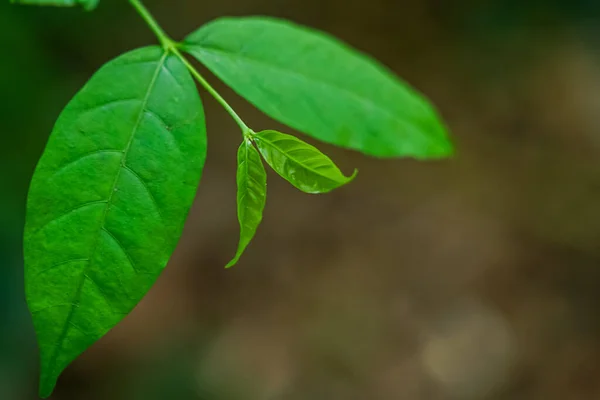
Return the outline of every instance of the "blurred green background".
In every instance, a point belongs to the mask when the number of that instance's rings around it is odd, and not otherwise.
[[[269,177],[269,198],[262,227],[240,264],[228,272],[222,268],[235,252],[238,232],[235,207],[235,161],[240,132],[224,111],[203,91],[211,144],[202,182],[180,245],[158,283],[131,315],[73,364],[61,377],[53,399],[228,400],[599,400],[600,396],[600,2],[591,0],[369,0],[288,0],[146,1],[166,30],[176,39],[217,16],[261,14],[283,17],[324,30],[375,56],[431,98],[451,127],[458,150],[455,159],[428,163],[405,160],[376,160],[325,145],[318,145],[348,172],[357,167],[361,172],[352,184],[325,196],[303,195],[275,176]],[[125,0],[103,0],[96,11],[0,5],[0,191],[0,400],[37,399],[37,352],[32,325],[24,303],[21,241],[27,185],[59,111],[97,68],[122,52],[156,41]],[[211,77],[211,81],[255,129],[283,128],[270,121]]]

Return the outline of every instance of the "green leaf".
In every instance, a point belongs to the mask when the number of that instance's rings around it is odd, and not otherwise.
[[[357,173],[356,169],[351,177],[344,176],[332,160],[322,153],[316,148],[291,135],[284,134],[273,130],[268,130],[256,133],[253,137],[262,155],[269,165],[281,176],[301,191],[312,194],[325,193],[337,188],[353,180]]]
[[[71,7],[79,5],[83,7],[87,10],[92,10],[98,6],[99,0],[11,0],[11,3],[17,3],[29,5],[50,6],[67,7]]]
[[[203,108],[194,83],[180,59],[158,47],[146,47],[123,55],[103,66],[71,101],[60,115],[33,177],[28,198],[24,245],[26,290],[27,303],[32,315],[41,355],[40,396],[50,396],[58,377],[67,365],[126,316],[149,290],[167,263],[177,243],[199,182],[206,155],[206,135]]]
[[[238,151],[237,188],[237,196],[238,218],[240,226],[240,238],[237,251],[235,257],[225,266],[228,268],[236,264],[247,246],[253,237],[262,219],[262,216],[266,201],[266,172],[262,163],[259,153],[252,144],[250,140],[246,139],[240,146]]]
[[[194,56],[237,92],[271,117],[320,140],[343,147],[358,150],[369,155],[384,157],[408,156],[421,159],[449,156],[452,150],[446,130],[434,110],[423,97],[375,61],[327,35],[286,21],[261,17],[222,18],[205,25],[187,37],[182,48]]]

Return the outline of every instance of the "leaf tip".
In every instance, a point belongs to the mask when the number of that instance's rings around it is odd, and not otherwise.
[[[445,139],[445,140],[441,141],[435,154],[436,158],[449,158],[455,155],[455,147],[451,140],[447,135]]]
[[[438,137],[434,140],[427,146],[409,155],[411,157],[415,159],[420,161],[433,160],[440,160],[444,159],[451,158],[455,155],[455,147],[453,143],[448,134],[444,133],[444,135]]]
[[[240,258],[236,256],[235,258],[230,261],[230,262],[226,264],[224,268],[227,269],[229,269],[235,265],[236,265],[239,259]]]
[[[55,388],[58,377],[55,377],[42,372],[42,376],[41,376],[39,389],[38,393],[40,398],[45,399],[51,396]]]
[[[359,169],[355,168],[351,176],[347,178],[347,183],[349,183],[355,179],[358,174],[358,170]]]
[[[438,138],[435,142],[435,148],[431,149],[431,153],[430,158],[439,159],[452,157],[455,153],[455,147],[451,139],[450,134],[447,128],[440,123]]]

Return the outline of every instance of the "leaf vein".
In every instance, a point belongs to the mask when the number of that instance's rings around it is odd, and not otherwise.
[[[249,56],[245,54],[234,53],[224,49],[197,44],[198,45],[191,44],[190,48],[195,48],[204,53],[220,53],[224,56],[234,59],[243,59],[247,62],[257,64],[264,70],[271,69],[286,74],[294,76],[302,80],[318,85],[345,93],[351,97],[355,98],[358,102],[366,104],[372,108],[380,110],[395,120],[397,119],[396,115],[391,111],[382,107],[369,98],[349,90],[342,86],[333,84],[318,78],[272,64],[266,62]]]
[[[97,201],[94,201],[82,204],[71,209],[65,212],[59,216],[50,220],[43,225],[32,234],[37,234],[43,230],[48,226],[53,223],[58,221],[75,212],[90,206],[98,204],[104,204],[108,202],[105,200],[101,200]]]
[[[81,258],[77,259],[73,259],[54,264],[49,267],[43,269],[35,274],[31,279],[35,279],[44,273],[48,272],[48,271],[64,265],[66,264],[78,262],[82,262],[89,261],[89,259],[84,259]]]
[[[139,181],[141,185],[145,190],[147,192],[148,196],[153,204],[153,205],[161,220],[163,219],[158,203],[155,197],[151,191],[148,185],[137,172],[134,171],[130,166],[124,165],[121,167],[126,170],[130,173],[135,177],[137,181]]]
[[[309,166],[304,164],[303,162],[289,156],[287,159],[308,170],[332,182],[337,183],[336,180],[321,173],[317,170]],[[290,154],[275,144],[275,142],[265,138],[263,135],[259,139],[269,146],[283,154]]]
[[[143,112],[147,104],[161,69],[169,53],[165,51],[158,62],[158,63],[140,107],[138,119],[134,125],[128,142],[124,150],[121,165],[125,167],[125,159],[130,148],[143,116]],[[74,314],[75,307],[72,307],[66,319],[65,323],[58,340],[57,346],[50,357],[48,364],[50,369],[54,369],[56,363],[60,348],[65,339],[71,325]],[[104,228],[109,207],[111,203],[120,174],[121,168],[116,176],[110,192],[100,224],[100,229]],[[78,285],[75,297],[77,299],[74,303],[78,304],[84,284],[87,271],[90,267],[91,261],[83,273]],[[90,257],[96,252],[98,246],[100,235],[99,234],[91,252]]]
[[[138,102],[142,101],[138,98],[125,98],[121,99],[113,99],[101,104],[97,104],[91,107],[77,110],[79,112],[83,114],[87,114],[92,113],[96,111],[125,103],[134,102]]]
[[[101,150],[98,150],[84,154],[73,160],[68,162],[55,171],[52,176],[54,177],[60,173],[64,170],[78,163],[87,158],[100,154],[106,154],[115,153],[122,154],[122,151],[117,149],[105,149]]]
[[[158,121],[162,125],[164,129],[171,138],[173,142],[175,147],[181,155],[182,152],[179,144],[174,135],[172,131],[173,127],[170,128],[169,126],[164,119],[164,118],[159,115],[155,112],[147,108],[144,112]]]
[[[33,311],[31,311],[31,314],[34,315],[47,310],[54,308],[69,306],[74,307],[79,307],[75,304],[73,303],[60,303],[62,304],[57,304],[44,307],[40,309]]]
[[[84,278],[87,278],[98,290],[105,303],[106,303],[110,310],[111,314],[120,314],[116,312],[115,311],[112,304],[108,299],[108,298],[98,283],[88,275],[84,273]],[[73,324],[72,320],[70,324]]]
[[[138,271],[138,270],[132,258],[120,241],[119,241],[113,233],[106,228],[104,227],[101,229],[114,241],[125,256],[127,257],[132,268],[137,275]]]

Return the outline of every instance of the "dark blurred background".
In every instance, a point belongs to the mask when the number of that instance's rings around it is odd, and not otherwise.
[[[452,400],[600,400],[600,2],[593,0],[279,0],[147,1],[148,7],[176,39],[217,16],[261,14],[283,17],[327,31],[376,57],[432,99],[451,128],[458,151],[453,160],[422,163],[409,160],[376,160],[325,145],[318,145],[349,173],[356,166],[361,172],[352,184],[323,197],[302,194],[271,173],[269,177],[269,200],[259,233],[238,266],[226,271],[222,268],[234,253],[238,237],[235,201],[236,148],[241,138],[237,127],[211,97],[202,92],[209,128],[209,153],[198,195],[179,246],[163,276],[134,312],[65,371],[52,398],[58,400]],[[126,1],[102,0],[97,11],[11,6],[4,0],[0,5],[0,191],[0,400],[37,399],[37,353],[33,329],[24,301],[21,245],[27,185],[59,111],[97,68],[120,53],[156,41]],[[211,77],[211,81],[255,129],[280,128]]]

